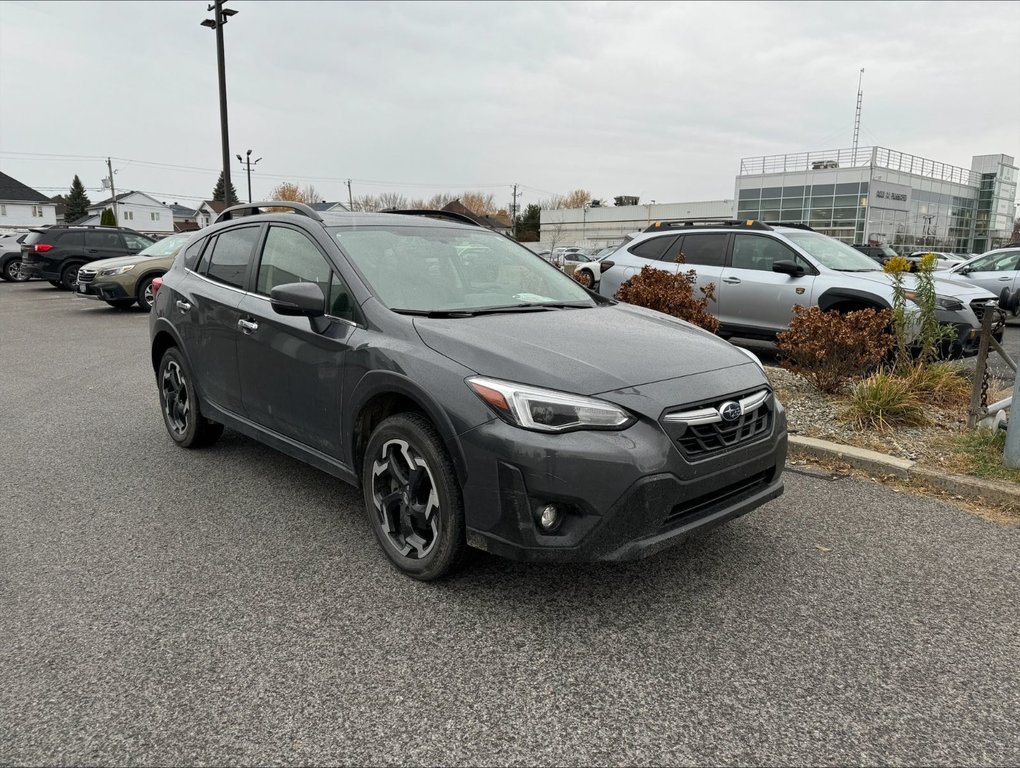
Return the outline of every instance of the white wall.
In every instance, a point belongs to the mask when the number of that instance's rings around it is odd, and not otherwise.
[[[20,201],[14,202],[0,201],[0,229],[24,228],[56,224],[56,205],[52,203],[28,203]],[[42,215],[32,215],[34,211]]]
[[[171,208],[142,194],[132,194],[116,202],[115,209],[118,226],[130,228],[143,233],[164,234],[173,234],[173,214]],[[92,206],[88,212],[101,214],[104,207],[114,208],[113,203],[106,206]]]
[[[691,218],[728,218],[735,214],[734,200],[718,200],[671,203],[651,203],[634,206],[615,206],[584,209],[545,209],[540,212],[540,242],[545,249],[554,245],[580,245],[586,247],[597,247],[616,244],[627,234],[644,229],[653,222],[668,219]]]

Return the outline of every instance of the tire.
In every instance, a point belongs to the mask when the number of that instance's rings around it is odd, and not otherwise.
[[[1008,310],[1011,294],[1009,287],[1003,287],[998,298],[998,307],[1004,310]]]
[[[10,259],[4,263],[2,269],[0,269],[0,279],[11,282],[18,282],[28,280],[22,276],[20,271],[21,259],[16,257]]]
[[[583,269],[575,272],[575,278],[582,286],[591,289],[593,289],[595,281],[593,273],[589,270]]]
[[[116,309],[128,309],[135,303],[135,299],[118,299],[106,301],[108,305]]]
[[[223,425],[209,420],[202,416],[198,399],[195,394],[191,372],[178,348],[172,346],[164,353],[159,366],[157,377],[160,406],[167,432],[177,445],[190,449],[200,448],[216,443],[223,431]]]
[[[404,413],[386,418],[373,432],[368,442],[362,468],[362,482],[367,516],[381,548],[394,566],[409,577],[422,581],[432,581],[452,573],[462,562],[466,549],[465,529],[462,494],[452,463],[434,426],[424,417],[415,413]]]
[[[154,297],[151,290],[153,281],[158,275],[151,275],[142,279],[137,287],[136,294],[137,304],[144,312],[151,312]]]
[[[77,275],[80,265],[71,265],[66,267],[62,270],[59,285],[63,290],[72,290],[77,282]]]

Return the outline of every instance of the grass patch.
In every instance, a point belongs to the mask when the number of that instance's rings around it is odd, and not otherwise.
[[[899,426],[923,426],[929,423],[924,404],[914,387],[912,378],[901,377],[882,370],[853,386],[843,417],[857,428],[863,430],[873,429],[882,432],[888,432]]]
[[[1002,462],[1006,433],[1000,430],[979,429],[958,436],[953,442],[953,447],[957,453],[956,459],[965,468],[966,473],[980,478],[1020,483],[1020,470],[1005,467]]]
[[[935,406],[951,408],[969,406],[971,384],[968,374],[952,363],[940,362],[925,366],[917,366],[908,377],[914,391],[927,402]]]

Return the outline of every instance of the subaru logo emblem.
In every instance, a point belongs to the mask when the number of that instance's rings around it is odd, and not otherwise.
[[[735,422],[742,416],[742,409],[738,402],[728,401],[719,406],[718,410],[719,414],[723,421],[730,422]]]

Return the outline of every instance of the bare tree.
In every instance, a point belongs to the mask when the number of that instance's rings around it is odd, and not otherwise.
[[[495,195],[490,193],[467,191],[460,196],[460,202],[467,208],[477,215],[482,216],[490,216],[496,213],[497,209],[495,202]]]
[[[319,193],[313,185],[309,184],[302,188],[296,184],[289,182],[282,182],[273,189],[270,194],[272,199],[285,201],[300,202],[308,204],[314,203],[320,201]]]
[[[572,209],[584,208],[592,199],[590,191],[583,189],[577,189],[568,193],[563,199],[563,208]]]
[[[403,194],[392,192],[387,192],[379,195],[379,201],[380,209],[384,210],[391,209],[406,209],[408,206],[407,199]]]
[[[354,211],[367,212],[381,211],[382,206],[378,197],[366,194],[358,196],[353,199],[353,207]]]

